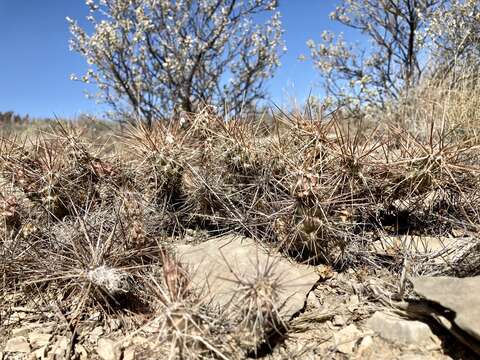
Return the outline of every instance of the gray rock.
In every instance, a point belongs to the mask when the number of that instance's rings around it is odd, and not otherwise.
[[[366,323],[366,327],[372,330],[381,337],[387,340],[398,344],[413,345],[418,345],[424,347],[438,348],[440,341],[432,332],[428,325],[420,321],[403,319],[388,313],[377,311]]]
[[[292,263],[277,255],[270,255],[252,239],[238,236],[224,236],[217,239],[210,240],[197,245],[183,245],[178,247],[177,252],[181,264],[185,265],[192,275],[192,282],[196,288],[204,289],[207,296],[218,304],[224,306],[229,304],[237,296],[240,286],[238,279],[246,280],[251,282],[271,266],[270,279],[278,279],[281,286],[275,304],[280,315],[285,318],[289,318],[304,307],[307,295],[319,278],[312,267]]]
[[[454,321],[457,326],[478,340],[480,340],[480,276],[475,277],[464,278],[444,277],[419,277],[412,280],[415,292],[428,300],[435,302],[455,312],[456,314]]]
[[[31,350],[30,346],[26,338],[22,336],[20,336],[8,340],[5,346],[4,352],[20,353],[29,353]]]

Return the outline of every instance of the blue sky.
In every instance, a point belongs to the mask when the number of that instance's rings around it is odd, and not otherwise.
[[[99,114],[103,109],[93,101],[85,98],[84,91],[89,89],[84,84],[68,80],[71,73],[82,74],[86,67],[84,59],[79,55],[68,50],[69,33],[65,16],[77,19],[83,24],[87,11],[84,0],[0,0],[0,107],[0,111],[12,110],[20,114],[29,114],[35,117],[72,117],[84,112]],[[310,38],[319,39],[321,32],[325,29],[336,31],[345,30],[329,20],[328,16],[335,6],[336,0],[282,0],[280,9],[285,30],[285,38],[288,51],[282,58],[282,66],[267,86],[273,101],[281,106],[291,104],[291,99],[303,100],[311,90],[315,93],[319,91],[315,86],[319,79],[319,75],[312,67],[311,63],[297,61],[300,54],[309,54],[305,43]]]

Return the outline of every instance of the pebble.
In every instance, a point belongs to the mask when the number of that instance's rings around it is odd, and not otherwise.
[[[135,360],[135,349],[132,347],[125,349],[124,352],[123,356],[123,360]]]
[[[43,346],[48,345],[53,335],[49,334],[45,334],[37,332],[33,332],[28,335],[28,338],[29,342],[33,349],[36,349]]]
[[[103,327],[99,326],[97,327],[95,327],[89,334],[90,341],[94,343],[97,343],[100,337],[104,334],[104,330]]]
[[[333,324],[336,326],[344,326],[346,324],[346,320],[344,316],[340,315],[335,315],[333,319]]]
[[[120,349],[116,346],[115,342],[111,340],[103,338],[102,338],[98,340],[98,345],[96,349],[96,350],[99,356],[104,360],[119,360],[121,357],[121,353]]]
[[[351,324],[338,332],[334,334],[334,338],[337,351],[346,354],[353,354],[357,342],[362,336],[362,334],[354,324]]]
[[[398,344],[405,344],[418,345],[423,347],[427,346],[430,348],[438,348],[440,341],[432,332],[428,325],[422,322],[415,320],[407,320],[388,313],[377,311],[366,323],[366,327],[377,333],[380,337]]]
[[[370,351],[374,343],[373,338],[371,335],[366,335],[361,341],[358,347],[357,353],[357,357],[360,358],[365,354]]]

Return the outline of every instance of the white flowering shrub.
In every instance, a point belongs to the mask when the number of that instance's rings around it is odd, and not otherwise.
[[[450,0],[444,7],[440,8],[434,13],[429,25],[428,30],[431,41],[432,55],[435,60],[437,70],[443,77],[450,75],[453,79],[457,79],[465,74],[471,75],[473,69],[468,69],[473,66],[477,74],[480,69],[480,2],[477,0]]]
[[[97,96],[114,107],[120,113],[137,115],[148,123],[160,118],[167,118],[179,111],[194,112],[204,105],[212,105],[219,109],[237,113],[265,97],[264,82],[271,77],[279,62],[279,57],[283,47],[281,23],[275,0],[86,0],[90,13],[88,20],[95,30],[90,34],[75,21],[68,18],[72,35],[71,48],[84,56],[90,67],[85,75],[76,79],[96,84],[100,90]],[[267,20],[261,24],[254,24],[255,16],[268,16]]]
[[[323,75],[327,93],[332,99],[357,108],[370,105],[383,106],[386,102],[397,99],[408,89],[416,85],[424,70],[424,53],[427,36],[427,25],[434,12],[444,4],[445,0],[341,0],[335,11],[330,15],[332,19],[360,32],[371,42],[367,48],[360,48],[345,41],[342,35],[336,36],[329,32],[324,32],[320,44],[312,40],[307,42],[315,66]]]

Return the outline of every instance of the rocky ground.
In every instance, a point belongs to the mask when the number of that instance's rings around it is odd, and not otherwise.
[[[247,238],[228,236],[194,245],[181,245],[177,250],[178,258],[191,275],[196,289],[205,295],[205,303],[215,304],[224,309],[234,304],[240,288],[251,278],[258,279],[260,272],[265,280],[279,280],[276,296],[268,295],[272,300],[270,311],[278,313],[282,325],[272,328],[265,341],[252,338],[248,357],[275,359],[473,359],[479,357],[480,325],[480,277],[459,279],[445,277],[408,279],[404,296],[400,295],[393,280],[385,271],[355,270],[338,273],[327,266],[312,266],[294,264],[286,259],[271,255]],[[25,305],[10,309],[2,314],[0,359],[87,359],[122,360],[153,358],[164,345],[157,336],[162,332],[162,322],[158,319],[141,319],[138,314],[113,317],[104,322],[101,313],[93,313],[73,330],[60,308],[41,311],[30,306],[35,299],[24,300]],[[226,355],[216,348],[211,355],[218,358],[231,358],[232,354]],[[195,329],[186,330],[177,318],[177,329],[195,334]],[[200,340],[196,346],[210,346]],[[226,337],[221,341],[235,341]],[[252,300],[244,297],[241,301]]]

